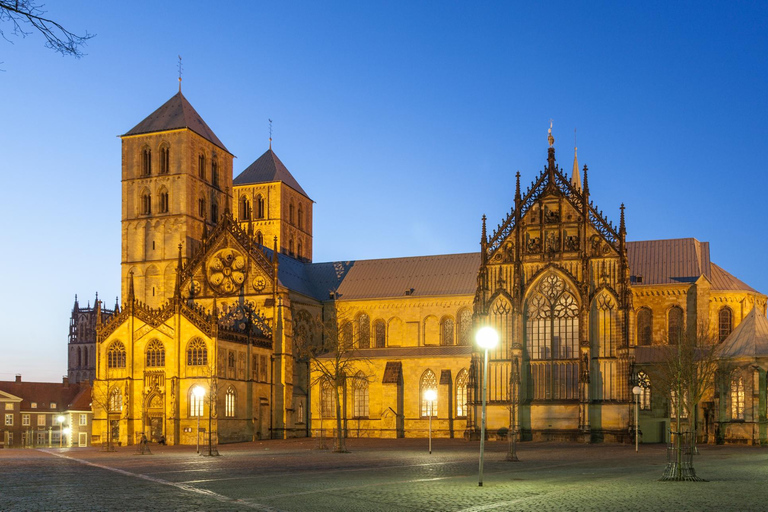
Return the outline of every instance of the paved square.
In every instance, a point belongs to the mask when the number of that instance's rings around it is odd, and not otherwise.
[[[518,444],[519,462],[505,462],[506,443],[487,442],[484,487],[477,486],[479,442],[440,439],[433,441],[433,454],[427,454],[427,439],[372,440],[348,439],[350,453],[340,454],[316,449],[317,440],[264,441],[220,447],[221,457],[198,457],[194,447],[167,447],[151,445],[153,455],[135,455],[135,447],[123,447],[110,454],[94,449],[0,450],[0,510],[220,510],[305,511],[377,511],[590,510],[764,510],[768,505],[768,449],[738,446],[703,446],[693,461],[698,474],[709,482],[693,483],[659,482],[666,460],[664,445],[644,445],[636,455],[634,446],[527,443]]]

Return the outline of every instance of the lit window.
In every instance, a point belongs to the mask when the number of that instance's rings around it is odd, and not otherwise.
[[[13,426],[14,422],[13,424],[14,415],[12,414],[5,414],[5,425],[8,426]]]
[[[119,389],[120,388],[114,387],[109,396],[108,407],[110,412],[118,412],[122,411],[123,403],[122,398],[122,394]]]
[[[437,417],[437,401],[436,399],[432,401],[428,400],[425,395],[427,390],[432,390],[437,391],[437,380],[434,372],[428,369],[423,374],[420,380],[420,391],[419,395],[421,404],[420,408],[422,417],[429,417],[431,412],[432,417]]]
[[[322,382],[321,389],[321,415],[325,418],[331,418],[335,417],[336,411],[336,403],[335,394],[332,383],[327,379]]]
[[[207,365],[207,348],[204,342],[198,338],[194,338],[189,344],[187,350],[187,366],[202,366]]]
[[[235,417],[236,397],[234,389],[231,387],[227,389],[225,400],[225,417]]]
[[[367,418],[369,415],[369,396],[368,383],[362,372],[358,372],[354,380],[353,394],[354,410],[353,414],[355,418]]]
[[[6,403],[5,406],[5,410],[14,410],[14,404],[12,403]]]
[[[199,388],[199,386],[195,386],[190,389],[189,396],[190,410],[189,417],[202,417],[204,410],[204,404],[205,394],[201,393],[199,395],[194,391]]]
[[[457,417],[467,417],[467,387],[468,375],[466,370],[461,370],[456,379],[456,413]]]
[[[37,425],[40,426],[46,426],[46,416],[42,414],[39,414],[37,417]]]
[[[731,419],[742,420],[744,419],[744,397],[745,393],[744,386],[744,382],[741,376],[734,376],[731,381],[731,388],[730,392],[731,404]]]
[[[56,409],[57,403],[53,402],[50,403],[50,408],[52,409]]]
[[[36,409],[37,407],[37,403],[35,402],[31,402],[31,407],[32,409]]]
[[[671,391],[670,398],[670,418],[677,418],[677,406],[678,408],[677,399],[677,394],[675,391]],[[686,406],[688,402],[684,393],[682,405],[680,403],[681,409],[681,419],[686,419],[688,416],[688,412]]]
[[[86,426],[87,424],[87,414],[80,414],[79,417],[79,425],[82,426]]]
[[[163,344],[157,340],[152,340],[148,345],[146,351],[146,367],[161,367],[165,366],[165,353]]]
[[[119,341],[114,341],[110,346],[107,353],[108,359],[108,368],[125,368],[126,364],[126,353],[124,345]]]
[[[25,426],[29,426],[30,424],[30,414],[23,414],[22,417],[22,425]]]
[[[720,309],[718,316],[719,322],[719,342],[724,341],[731,333],[733,328],[733,324],[732,319],[733,319],[732,310],[728,307],[724,307]]]

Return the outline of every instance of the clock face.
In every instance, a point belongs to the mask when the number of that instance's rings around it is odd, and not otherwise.
[[[242,286],[245,281],[247,270],[245,257],[238,251],[234,249],[228,248],[216,252],[209,260],[206,267],[206,274],[208,282],[213,289],[219,294],[228,295],[237,292]]]
[[[253,284],[254,289],[259,292],[263,291],[266,287],[266,280],[263,276],[259,276],[254,279]]]

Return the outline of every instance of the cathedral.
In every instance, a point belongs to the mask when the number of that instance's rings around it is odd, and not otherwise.
[[[98,299],[84,308],[75,299],[69,333],[69,378],[93,381],[93,443],[136,444],[142,435],[171,444],[195,444],[200,438],[222,443],[257,439],[333,435],[339,424],[345,437],[426,437],[429,422],[435,437],[472,437],[479,427],[483,354],[474,342],[475,327],[491,325],[499,332],[500,342],[488,355],[488,435],[502,438],[510,430],[522,440],[628,441],[637,418],[645,442],[663,442],[670,425],[670,397],[654,387],[654,351],[688,328],[702,325],[718,339],[721,357],[733,362],[729,383],[715,388],[703,399],[700,413],[712,440],[766,443],[766,370],[768,366],[768,326],[766,297],[709,260],[709,244],[695,239],[628,241],[623,204],[617,227],[591,200],[587,165],[580,169],[575,156],[570,175],[556,163],[554,139],[550,130],[545,165],[525,191],[518,172],[513,206],[493,230],[481,219],[480,252],[358,261],[313,263],[313,200],[271,148],[234,178],[232,154],[180,92],[122,136],[121,300],[107,310]],[[335,357],[333,351],[308,357],[302,347],[315,346],[332,335],[317,319],[335,324],[339,344],[351,346],[343,378],[331,379],[318,368]],[[634,385],[641,385],[640,414],[634,418]]]

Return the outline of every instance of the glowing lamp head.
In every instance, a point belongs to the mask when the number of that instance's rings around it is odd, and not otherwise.
[[[205,394],[205,390],[204,388],[200,386],[196,386],[193,390],[193,394],[197,397],[199,398],[204,396]]]
[[[477,345],[481,348],[488,350],[495,348],[498,344],[499,340],[499,336],[496,330],[490,326],[486,326],[479,329],[476,333],[475,337]]]
[[[424,397],[426,401],[432,402],[436,400],[437,398],[437,393],[435,389],[426,389],[424,393]]]
[[[63,424],[65,420],[65,417],[62,415],[58,415],[56,419],[61,424]]]
[[[63,433],[66,435],[69,435],[71,433],[71,429],[68,427],[63,429]]]
[[[641,394],[642,393],[642,389],[638,386],[634,386],[632,390],[633,394],[636,395],[636,396]]]

